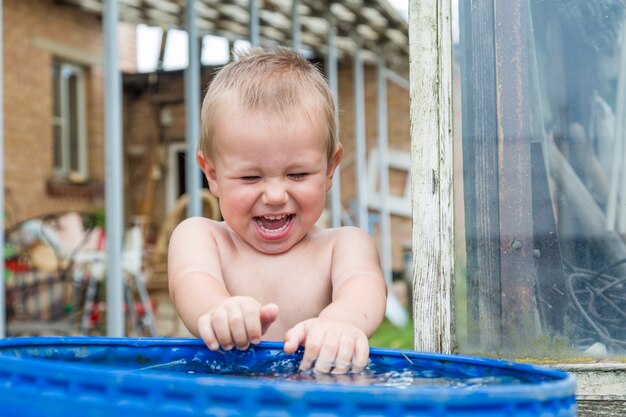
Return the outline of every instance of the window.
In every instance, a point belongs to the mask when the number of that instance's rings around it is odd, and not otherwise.
[[[443,39],[433,48],[415,48],[411,70],[416,82],[412,84],[412,122],[423,146],[414,147],[412,169],[414,173],[414,254],[416,348],[515,358],[533,358],[576,373],[578,406],[581,415],[623,415],[625,400],[623,363],[626,352],[626,126],[626,34],[624,2],[617,0],[524,0],[465,2],[452,0],[438,10],[433,0],[411,10],[419,40]],[[449,43],[450,23],[456,23],[456,34]],[[450,201],[454,201],[454,222],[450,222]],[[452,315],[452,293],[457,305]],[[435,119],[431,109],[436,107],[439,113]],[[454,242],[449,232],[455,226]]]
[[[52,68],[53,82],[53,127],[54,147],[53,151],[54,173],[59,176],[64,176],[74,181],[80,182],[87,179],[86,134],[85,95],[85,77],[83,69],[78,66],[64,62],[55,61]]]
[[[465,251],[458,251],[458,265],[463,265],[465,274],[457,273],[457,292],[465,302],[457,308],[458,343],[463,350],[539,357],[622,356],[626,353],[626,204],[624,136],[626,69],[623,19],[625,12],[622,1],[583,1],[557,2],[534,0],[509,2],[505,8],[486,1],[481,8],[459,4],[460,40],[456,57],[462,109],[456,126],[460,132],[463,172],[457,172],[463,183],[464,229],[457,228],[457,237],[463,237]],[[518,24],[502,25],[514,15]]]
[[[170,167],[167,174],[166,183],[166,212],[169,213],[175,208],[176,202],[186,191],[186,168],[185,170],[187,144],[183,141],[179,141],[170,144],[168,148],[168,167]],[[204,188],[209,189],[208,183],[205,176],[202,173],[202,184]],[[202,172],[198,170],[198,175]]]

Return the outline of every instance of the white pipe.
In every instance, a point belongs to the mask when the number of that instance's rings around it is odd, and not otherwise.
[[[328,13],[329,30],[328,39],[328,48],[327,65],[328,83],[334,95],[335,103],[335,117],[338,131],[339,118],[338,115],[338,71],[336,37],[337,35],[336,20],[332,13]],[[336,228],[342,226],[342,214],[341,189],[341,169],[339,165],[334,172],[333,183],[331,190],[331,225]]]
[[[300,20],[298,10],[299,0],[292,0],[292,8],[291,12],[292,22],[292,45],[293,49],[298,50],[302,49],[301,36],[301,31]]]
[[[260,46],[260,22],[259,9],[258,4],[256,0],[249,0],[249,37],[250,42],[253,47]]]
[[[4,188],[5,184],[4,179],[4,110],[3,95],[4,94],[3,81],[3,13],[2,15],[3,5],[2,0],[0,0],[0,192],[0,207],[4,208]],[[4,258],[4,252],[5,240],[4,236],[5,224],[4,213],[0,214],[0,247],[3,251],[3,259],[0,263],[0,338],[6,337],[6,303],[5,294],[6,294],[4,277],[5,273]]]
[[[185,89],[186,129],[186,141],[187,145],[185,163],[185,186],[188,197],[187,216],[202,216],[202,202],[200,193],[202,186],[201,172],[197,166],[195,157],[199,138],[200,98],[200,66],[198,42],[198,32],[196,24],[195,0],[186,0],[186,28],[188,35],[188,66],[184,73]]]
[[[107,335],[113,337],[123,337],[125,332],[123,307],[124,303],[124,278],[122,264],[122,248],[124,224],[122,163],[123,159],[121,119],[122,104],[121,95],[122,91],[118,49],[118,36],[117,31],[119,16],[118,0],[107,0],[105,4],[103,16],[105,57],[104,56],[105,146],[105,172],[106,250],[107,255],[106,280],[107,312]]]
[[[381,265],[388,288],[392,286],[392,253],[391,230],[389,203],[389,178],[388,143],[388,111],[386,62],[383,49],[381,50],[378,63],[377,84],[377,122],[379,166],[380,226],[380,243]],[[387,300],[386,317],[397,326],[404,326],[408,321],[408,316],[402,305],[390,291]]]
[[[615,226],[617,215],[619,187],[621,176],[622,182],[621,196],[623,200],[625,195],[624,183],[626,180],[626,174],[621,173],[624,155],[624,142],[626,139],[624,136],[624,119],[626,115],[626,40],[623,39],[621,49],[621,60],[620,71],[618,80],[616,104],[614,133],[613,138],[613,154],[610,177],[609,192],[607,206],[607,222],[606,229],[609,231],[615,230]],[[620,215],[619,231],[622,233],[626,222],[623,218],[623,209]]]
[[[377,91],[377,112],[379,171],[380,220],[380,234],[381,240],[380,245],[381,259],[384,275],[388,285],[392,284],[392,267],[391,230],[389,204],[389,174],[388,151],[388,119],[387,96],[387,79],[385,75],[386,60],[381,50],[381,53],[378,64]]]
[[[408,91],[410,91],[410,83],[408,79],[393,71],[389,69],[385,69],[385,75],[388,80],[401,87],[407,90]]]
[[[355,126],[355,150],[357,197],[358,202],[357,211],[357,224],[362,229],[369,232],[367,186],[366,147],[365,112],[364,81],[364,66],[362,56],[360,38],[355,33],[354,37],[357,44],[354,56],[354,90]]]

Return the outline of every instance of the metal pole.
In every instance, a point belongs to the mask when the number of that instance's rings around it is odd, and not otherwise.
[[[387,79],[400,87],[406,89],[404,90],[410,91],[410,85],[409,80],[396,72],[393,71],[388,69],[385,69],[385,75]]]
[[[377,85],[377,112],[379,171],[380,219],[380,227],[381,239],[380,243],[381,259],[384,275],[388,285],[392,284],[392,263],[390,214],[389,207],[389,191],[388,134],[387,82],[386,73],[386,60],[382,50],[381,52],[378,64]]]
[[[117,27],[119,16],[118,0],[106,0],[103,14],[105,57],[104,61],[105,123],[105,163],[106,179],[105,183],[106,241],[107,266],[106,272],[107,320],[107,335],[114,337],[123,337],[125,332],[123,307],[124,299],[124,279],[122,265],[122,248],[124,224],[123,199],[121,110],[122,110],[121,91],[121,78],[119,69]]]
[[[186,28],[188,35],[188,66],[184,73],[185,89],[186,129],[186,142],[187,146],[185,164],[185,186],[188,197],[187,216],[202,216],[202,204],[200,192],[202,187],[202,181],[201,172],[197,166],[195,157],[199,138],[200,96],[200,69],[197,26],[196,25],[195,0],[186,0]]]
[[[383,47],[380,51],[377,74],[377,135],[378,153],[380,213],[380,244],[381,264],[387,286],[391,289],[392,281],[392,257],[391,224],[389,205],[389,179],[388,134],[388,104],[386,60]],[[399,300],[390,291],[387,301],[386,317],[394,324],[398,326],[404,326],[408,321],[409,317]]]
[[[6,337],[6,322],[5,285],[4,248],[5,244],[4,233],[5,228],[4,197],[4,119],[4,109],[3,96],[4,92],[3,83],[3,24],[3,2],[0,0],[0,191],[0,206],[3,210],[0,214],[0,247],[3,251],[3,257],[0,263],[0,338]]]
[[[354,55],[354,81],[355,85],[354,89],[355,93],[354,97],[355,119],[355,140],[356,170],[357,195],[358,205],[357,210],[358,226],[362,229],[369,232],[367,189],[367,185],[366,148],[365,116],[364,95],[364,68],[361,50],[361,42],[358,36],[355,34],[356,49]]]
[[[300,50],[302,46],[301,43],[301,29],[299,15],[298,10],[299,0],[292,0],[292,8],[291,12],[292,16],[292,47],[296,50]]]
[[[250,18],[249,27],[249,32],[250,42],[253,47],[260,45],[260,26],[259,9],[258,4],[256,0],[249,0],[249,20]]]
[[[336,19],[329,11],[328,16],[329,27],[328,42],[327,71],[329,85],[334,95],[335,103],[335,116],[337,127],[339,123],[338,112],[338,74],[337,53],[336,38],[337,34]],[[334,228],[342,226],[341,179],[340,172],[340,166],[335,170],[331,192],[331,224]]]

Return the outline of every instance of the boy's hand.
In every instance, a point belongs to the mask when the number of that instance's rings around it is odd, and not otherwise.
[[[235,296],[227,299],[206,313],[200,316],[197,322],[198,333],[210,350],[217,350],[220,346],[225,350],[230,350],[234,347],[241,350],[247,349],[251,343],[256,345],[261,341],[261,337],[278,316],[279,309],[276,304],[271,304],[262,305],[252,297],[244,296]]]
[[[300,366],[300,370],[307,370],[314,367],[317,372],[343,374],[351,370],[356,373],[364,369],[367,364],[369,356],[369,344],[367,336],[355,326],[341,321],[321,318],[314,318],[299,323],[288,331],[285,335],[284,349],[286,353],[292,353],[296,351],[299,345],[304,345],[305,350]]]

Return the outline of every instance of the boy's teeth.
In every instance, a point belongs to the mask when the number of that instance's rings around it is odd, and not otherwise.
[[[275,234],[279,233],[283,231],[287,228],[291,221],[291,215],[283,214],[285,215],[271,216],[258,216],[255,220],[260,227],[267,233],[271,234]]]

